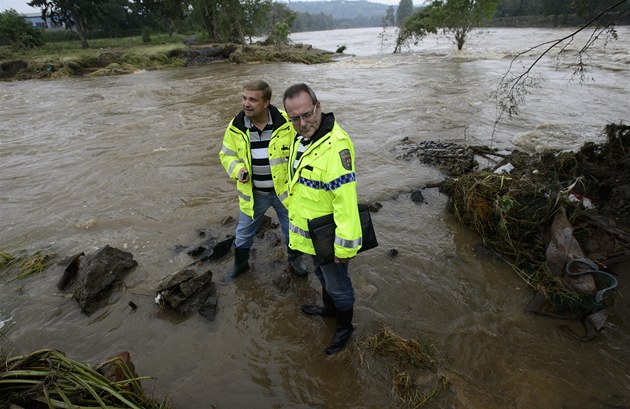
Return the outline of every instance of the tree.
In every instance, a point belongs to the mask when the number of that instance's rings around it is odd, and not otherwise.
[[[175,0],[136,0],[131,3],[131,7],[140,19],[143,26],[149,26],[166,31],[171,36],[175,30],[175,23],[183,20],[185,16],[185,9],[189,3]]]
[[[34,28],[24,20],[24,16],[13,9],[10,9],[0,13],[0,38],[3,42],[7,42],[15,49],[20,50],[33,48],[43,44],[41,32]]]
[[[244,14],[243,18],[244,22],[244,35],[250,38],[251,42],[251,37],[269,33],[274,23],[272,23],[270,18],[272,9],[272,4],[271,0],[241,0],[241,4]]]
[[[429,33],[434,33],[440,30],[453,38],[459,51],[463,48],[467,36],[474,28],[482,26],[494,16],[500,0],[434,0],[429,6],[416,12],[404,21],[398,36],[395,52],[399,52],[401,46],[412,40],[419,41]]]
[[[89,48],[85,34],[88,27],[92,24],[100,20],[102,13],[103,0],[33,0],[27,4],[32,7],[38,7],[42,9],[42,18],[49,18],[54,22],[65,24],[66,27],[76,32],[81,42],[83,48]]]
[[[286,23],[290,27],[292,26],[297,17],[298,13],[292,10],[284,4],[273,1],[272,5],[270,22],[271,20],[271,26],[280,23]]]
[[[285,23],[276,23],[272,28],[270,32],[266,42],[273,45],[279,49],[289,44],[289,33],[290,35],[289,25]]]
[[[405,19],[413,14],[414,9],[413,5],[412,0],[400,0],[398,7],[396,10],[396,22],[399,28],[401,27]]]
[[[241,44],[245,44],[246,31],[244,28],[247,23],[245,7],[239,0],[193,0],[192,7],[193,11],[199,15],[210,40],[220,42],[231,42]],[[251,7],[252,2],[246,6]],[[251,8],[248,12],[252,12]]]
[[[396,21],[394,13],[394,8],[393,6],[389,6],[386,11],[386,15],[382,18],[382,24],[383,28],[392,27],[396,25]]]

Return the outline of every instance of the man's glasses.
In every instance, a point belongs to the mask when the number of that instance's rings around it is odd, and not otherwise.
[[[314,107],[312,111],[313,112],[308,112],[296,117],[289,117],[290,121],[295,124],[299,124],[302,120],[307,121],[311,119],[315,114],[315,112],[318,106],[318,102]]]

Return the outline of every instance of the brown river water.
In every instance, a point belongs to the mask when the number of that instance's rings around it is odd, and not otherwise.
[[[446,210],[447,198],[435,189],[424,190],[426,204],[413,203],[408,192],[445,178],[436,168],[396,158],[395,144],[405,137],[537,151],[550,148],[575,149],[588,140],[599,141],[605,124],[630,120],[630,28],[619,27],[620,39],[590,51],[592,68],[584,85],[576,82],[568,67],[580,43],[573,43],[561,59],[544,58],[535,72],[540,85],[527,97],[519,117],[501,120],[493,134],[497,84],[516,52],[568,33],[567,29],[494,29],[475,34],[461,53],[442,36],[432,36],[403,54],[392,55],[391,36],[382,44],[377,28],[294,34],[293,40],[332,50],[343,44],[352,55],[326,65],[273,64],[233,65],[226,63],[113,77],[0,83],[0,249],[9,252],[44,250],[65,256],[110,245],[131,252],[140,265],[125,278],[125,288],[114,293],[108,305],[90,316],[81,313],[74,301],[55,288],[59,277],[50,270],[20,281],[0,275],[0,345],[11,354],[25,354],[41,348],[57,348],[78,361],[95,362],[121,351],[129,351],[138,373],[156,378],[143,384],[156,397],[169,396],[175,408],[397,408],[385,371],[362,367],[352,354],[328,359],[323,352],[333,332],[332,324],[303,316],[298,308],[308,287],[319,288],[313,275],[282,292],[273,281],[284,274],[281,245],[269,256],[260,240],[254,243],[254,270],[229,284],[216,283],[220,309],[214,322],[195,315],[185,320],[159,314],[153,297],[160,279],[182,268],[192,260],[175,247],[199,243],[198,228],[218,237],[233,233],[234,223],[220,224],[228,216],[237,217],[237,192],[218,161],[223,131],[240,106],[240,86],[246,80],[263,77],[274,88],[273,104],[281,105],[281,92],[293,82],[306,81],[317,91],[324,111],[332,111],[356,143],[359,200],[379,201],[384,208],[372,215],[381,247],[359,255],[350,265],[357,292],[353,349],[358,341],[386,325],[402,336],[426,340],[440,352],[440,364],[451,385],[448,407],[477,409],[510,408],[630,408],[630,317],[614,310],[606,327],[595,340],[582,344],[561,328],[574,323],[528,314],[525,309],[534,292],[504,263],[473,252],[481,238],[462,226]],[[231,266],[230,258],[209,264],[217,280]],[[429,408],[445,407],[444,399],[428,403]],[[398,257],[389,258],[389,249],[398,249]]]

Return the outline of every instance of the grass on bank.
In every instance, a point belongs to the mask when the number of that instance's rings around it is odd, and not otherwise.
[[[42,46],[32,50],[16,51],[7,46],[0,47],[0,78],[11,79],[50,78],[60,78],[83,75],[94,76],[111,75],[132,73],[141,70],[150,70],[179,67],[188,64],[189,50],[197,47],[189,47],[182,42],[189,36],[160,34],[152,36],[150,43],[144,44],[141,36],[111,39],[96,39],[88,40],[90,48],[82,49],[79,40],[49,41]],[[333,53],[316,50],[302,44],[289,45],[280,47],[259,44],[251,45],[224,44],[217,46],[234,49],[229,52],[229,61],[236,64],[279,62],[285,62],[307,64],[319,64],[331,61]],[[201,47],[205,43],[204,35],[199,35],[194,37]]]
[[[184,36],[155,35],[149,45],[143,44],[141,36],[112,39],[99,39],[89,40],[90,48],[82,49],[79,41],[68,41],[50,42],[38,48],[19,52],[14,50],[7,46],[0,47],[0,63],[7,64],[18,64],[21,73],[16,78],[60,78],[78,75],[107,75],[129,73],[144,69],[156,69],[183,66],[183,61],[180,57],[186,53],[186,47],[182,41]]]

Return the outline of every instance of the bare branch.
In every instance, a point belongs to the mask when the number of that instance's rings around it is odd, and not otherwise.
[[[595,24],[607,14],[630,1],[630,0],[621,0],[603,10],[582,26],[564,37],[539,44],[517,54],[513,57],[507,70],[501,79],[499,86],[498,114],[495,126],[505,112],[509,117],[517,114],[519,103],[523,101],[525,95],[529,92],[527,88],[535,85],[536,81],[530,78],[532,71],[541,60],[554,49],[560,46],[558,56],[566,51],[567,47],[572,44],[578,34]],[[621,11],[614,17],[602,24],[597,24],[588,38],[578,52],[577,61],[573,71],[575,75],[579,74],[582,81],[587,70],[587,66],[584,62],[583,57],[594,44],[605,32],[608,37],[618,38],[613,27],[615,19],[626,13],[630,10],[630,6]],[[537,56],[519,75],[510,78],[514,65],[521,57],[542,48],[544,49]]]

